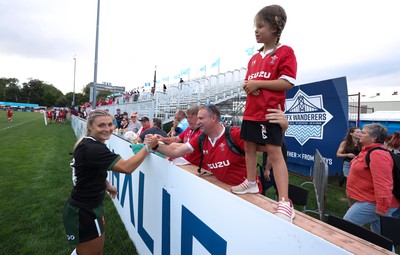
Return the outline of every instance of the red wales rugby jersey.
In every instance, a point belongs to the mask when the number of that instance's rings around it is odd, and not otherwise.
[[[230,185],[239,185],[244,181],[247,175],[246,168],[245,157],[237,154],[231,151],[226,142],[225,131],[225,127],[221,134],[215,140],[214,144],[212,144],[208,136],[206,136],[203,146],[204,159],[203,160],[203,168],[212,172],[215,177],[221,181]],[[234,142],[244,151],[244,141],[238,137],[240,137],[240,127],[231,127],[231,135]],[[192,154],[200,154],[198,139],[191,139],[189,143],[193,152]],[[261,189],[261,185],[258,181],[260,191]]]
[[[199,128],[197,128],[194,130],[190,129],[190,127],[187,127],[179,136],[183,143],[185,143],[191,140],[192,139],[198,139],[198,137],[200,134],[201,133]],[[199,165],[200,161],[200,154],[198,153],[190,153],[183,156],[183,158],[187,160],[189,162],[194,165]]]
[[[257,53],[251,58],[248,64],[248,70],[246,76],[245,81],[256,80],[271,80],[284,79],[293,84],[295,83],[297,68],[297,61],[293,50],[290,46],[280,45],[273,54],[269,54]],[[265,121],[265,114],[267,113],[267,109],[278,109],[278,105],[280,105],[282,110],[284,109],[285,98],[286,96],[285,91],[274,91],[265,89],[261,89],[259,95],[247,94],[246,105],[243,119],[253,121]]]

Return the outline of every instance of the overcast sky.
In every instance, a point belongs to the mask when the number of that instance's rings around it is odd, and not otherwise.
[[[217,1],[165,0],[144,1],[122,0],[102,0],[100,8],[99,44],[97,83],[109,82],[117,86],[125,86],[127,90],[143,86],[145,82],[152,82],[155,65],[157,65],[157,79],[169,77],[169,83],[178,82],[172,78],[190,67],[190,79],[205,74],[199,71],[202,66],[207,65],[207,75],[218,73],[217,69],[210,66],[220,57],[220,73],[246,66],[250,57],[246,53],[246,49],[260,46],[255,43],[253,18],[264,5],[279,4],[285,8],[288,18],[280,43],[289,45],[294,49],[298,63],[297,80],[299,84],[346,76],[349,93],[361,93],[371,95],[377,92],[390,94],[400,89],[400,19],[397,0],[365,1],[338,0],[332,1],[302,0],[278,0],[271,2],[258,0],[244,1],[221,0]],[[76,92],[80,92],[83,86],[94,80],[94,65],[97,0],[0,0],[0,77],[19,79],[21,84],[32,78],[41,80],[53,85],[65,93],[73,91],[74,73],[74,58],[76,54]]]

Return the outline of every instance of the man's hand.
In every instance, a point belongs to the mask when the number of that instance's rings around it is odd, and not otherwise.
[[[159,142],[158,137],[157,135],[147,134],[144,139],[143,143],[148,145],[150,148],[154,148],[158,143]]]
[[[288,122],[285,116],[283,111],[281,109],[280,105],[278,105],[278,109],[267,109],[269,113],[265,116],[267,121],[271,122],[269,123],[279,124],[283,131],[284,133],[288,127]]]

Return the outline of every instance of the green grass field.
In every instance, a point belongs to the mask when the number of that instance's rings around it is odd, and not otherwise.
[[[70,193],[72,184],[69,164],[71,159],[70,153],[76,140],[70,124],[58,124],[44,125],[43,114],[23,112],[14,112],[13,122],[8,123],[5,111],[0,111],[0,237],[0,254],[39,254],[70,254],[73,249],[67,242],[62,220],[63,207]],[[111,200],[107,197],[105,201],[106,238],[104,254],[138,254],[127,233]]]
[[[70,124],[58,124],[44,125],[43,115],[38,113],[14,112],[14,122],[7,123],[6,111],[0,111],[0,214],[0,230],[1,254],[70,254],[73,248],[67,243],[62,221],[62,211],[71,189],[71,171],[69,165],[71,158],[70,153],[76,140]],[[105,201],[106,213],[106,240],[104,254],[137,254],[135,249],[110,199],[107,197]],[[326,213],[342,217],[347,209],[347,205],[344,187],[339,188],[337,178],[331,177],[326,196]],[[307,209],[317,209],[313,188],[310,184],[307,188],[310,192]],[[290,173],[290,183],[299,185],[309,179]],[[273,188],[267,192],[267,196],[274,198]],[[318,215],[312,215],[318,219]]]

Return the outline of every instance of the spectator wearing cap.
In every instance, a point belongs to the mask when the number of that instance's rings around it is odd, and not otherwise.
[[[142,126],[140,122],[138,120],[138,113],[136,112],[132,112],[130,115],[130,121],[128,126],[127,131],[132,131],[136,133],[140,130]]]
[[[150,121],[148,116],[142,116],[140,120],[139,120],[141,124],[142,127],[140,128],[138,132],[139,136],[146,130],[150,128]]]
[[[167,137],[167,133],[163,130],[161,128],[162,123],[161,119],[157,118],[153,118],[152,123],[152,127],[149,128],[144,131],[139,135],[138,142],[141,143],[143,142],[146,135],[149,134],[156,134],[162,137]],[[142,118],[143,120],[143,117]]]

